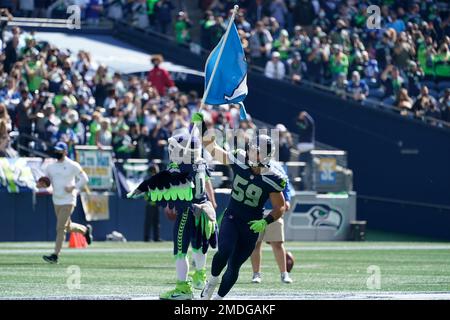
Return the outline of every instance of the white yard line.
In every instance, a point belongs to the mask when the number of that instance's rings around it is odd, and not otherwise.
[[[289,297],[289,300],[450,300],[450,292],[378,292],[374,291],[372,292],[316,292],[294,293],[290,292],[285,294],[264,294],[258,295],[241,293],[229,295],[226,300],[276,300],[285,300]],[[23,296],[3,297],[0,299],[15,300],[158,300],[158,295],[94,295],[72,296],[68,295],[66,296],[46,296],[42,297],[28,296]],[[199,299],[196,295],[195,300]]]
[[[431,244],[427,245],[373,245],[351,246],[317,246],[295,247],[290,247],[288,243],[285,248],[289,251],[360,251],[383,250],[450,250],[450,245],[435,245]],[[170,246],[163,248],[98,248],[76,249],[64,249],[63,254],[87,254],[102,253],[106,254],[125,253],[147,253],[166,252],[171,250]],[[21,254],[35,254],[48,253],[49,249],[53,248],[52,244],[45,248],[27,249],[5,249],[5,246],[0,244],[0,255]],[[263,251],[271,251],[270,247],[264,246]]]

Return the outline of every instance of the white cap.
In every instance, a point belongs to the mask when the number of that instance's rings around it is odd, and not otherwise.
[[[176,93],[180,92],[179,91],[177,87],[175,86],[173,86],[169,88],[168,91],[169,94]]]
[[[280,58],[280,53],[276,51],[275,50],[272,54],[272,57]]]
[[[286,132],[287,130],[287,129],[284,125],[280,123],[281,124],[277,124],[275,128],[281,132]]]

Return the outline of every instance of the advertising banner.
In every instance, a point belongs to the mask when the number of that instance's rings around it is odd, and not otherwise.
[[[112,165],[113,167],[112,150],[110,147],[104,147],[101,149],[95,146],[76,146],[77,161],[89,177],[88,187],[93,190],[110,190],[113,185],[113,178]]]
[[[108,199],[109,199],[108,193],[88,193],[83,192],[80,195],[82,205],[85,215],[86,221],[90,221],[109,220],[109,203]]]

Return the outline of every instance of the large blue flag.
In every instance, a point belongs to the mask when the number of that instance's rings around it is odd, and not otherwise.
[[[224,45],[223,51],[221,56],[208,93],[205,99],[206,104],[214,105],[240,103],[240,111],[241,119],[246,119],[246,113],[242,102],[248,94],[247,81],[247,64],[241,42],[235,25],[233,22],[228,36]],[[211,78],[213,70],[219,54],[221,46],[223,45],[224,37],[222,37],[218,44],[211,53],[206,63],[205,70],[205,91]]]

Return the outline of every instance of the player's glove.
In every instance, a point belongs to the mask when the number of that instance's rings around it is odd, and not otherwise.
[[[199,112],[197,112],[192,115],[192,122],[195,124],[201,124],[204,120],[203,114]]]
[[[254,220],[249,222],[248,224],[250,224],[250,229],[255,233],[260,233],[264,231],[268,223],[267,222],[265,219],[262,219],[258,220]]]

